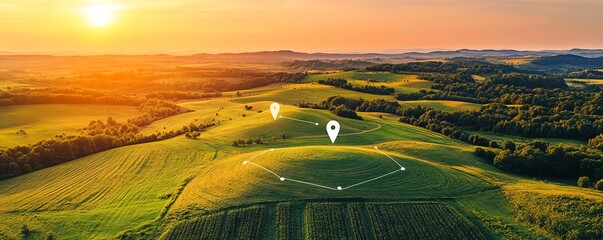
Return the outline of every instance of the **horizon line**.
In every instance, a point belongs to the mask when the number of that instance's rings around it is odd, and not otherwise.
[[[286,52],[304,54],[330,54],[334,55],[338,54],[347,55],[368,55],[372,54],[385,55],[395,55],[415,53],[422,54],[441,52],[472,51],[507,51],[530,52],[554,52],[578,50],[587,51],[603,51],[603,48],[585,48],[573,47],[575,48],[555,49],[525,49],[503,48],[460,48],[456,49],[434,48],[422,48],[400,49],[369,51],[299,51],[287,49],[273,50],[242,51],[222,52],[215,52],[175,51],[168,51],[164,52],[160,51],[151,51],[129,52],[117,53],[113,52],[101,53],[69,51],[35,51],[31,52],[9,51],[0,51],[0,56],[55,56],[59,57],[78,56],[156,56],[160,55],[177,56],[214,55],[237,54],[273,53],[280,52]]]

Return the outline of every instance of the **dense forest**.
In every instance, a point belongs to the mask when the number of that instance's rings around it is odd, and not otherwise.
[[[357,70],[362,69],[376,64],[368,61],[358,60],[296,60],[294,61],[281,64],[288,69],[292,69],[297,71],[320,70],[346,70],[344,71],[353,70]]]
[[[365,68],[366,71],[385,71],[395,73],[438,73],[455,74],[460,72],[464,72],[470,74],[494,74],[499,73],[526,72],[526,70],[519,69],[509,65],[488,63],[487,62],[470,60],[465,60],[461,61],[457,61],[443,62],[437,61],[415,62],[399,64],[383,64],[371,66]]]

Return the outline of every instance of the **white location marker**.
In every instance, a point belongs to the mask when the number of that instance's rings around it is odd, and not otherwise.
[[[337,121],[333,120],[330,120],[326,125],[326,129],[330,139],[331,139],[332,143],[334,143],[337,137],[340,130],[340,125]]]
[[[270,105],[270,110],[274,119],[275,121],[277,117],[280,109],[280,105],[277,103],[275,102]]]

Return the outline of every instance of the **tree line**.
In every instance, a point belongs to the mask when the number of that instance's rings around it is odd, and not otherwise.
[[[9,91],[0,90],[0,106],[13,105],[38,104],[50,104],[54,103],[69,104],[99,104],[136,106],[142,103],[144,100],[135,96],[122,93],[106,92],[86,89],[68,88],[58,88],[53,87],[49,88],[15,88]]]
[[[302,108],[325,109],[330,111],[339,116],[354,119],[363,119],[357,115],[356,111],[363,112],[378,112],[395,113],[400,106],[397,102],[390,102],[383,99],[371,100],[366,100],[361,98],[355,99],[338,96],[330,96],[327,100],[317,103],[300,102],[295,105]]]
[[[437,61],[413,62],[408,63],[394,64],[382,64],[371,66],[365,68],[366,71],[385,71],[395,73],[440,73],[455,74],[460,72],[464,72],[470,74],[491,74],[502,73],[523,72],[528,73],[526,70],[520,69],[513,66],[501,64],[495,64],[482,61],[470,60],[460,60],[456,61],[445,62]]]
[[[118,71],[119,72],[102,72],[88,73],[65,77],[60,77],[52,79],[53,83],[63,86],[82,88],[110,90],[113,91],[143,92],[162,91],[190,91],[219,92],[253,88],[267,85],[272,83],[285,82],[299,82],[307,75],[303,73],[273,72],[264,71],[239,69],[203,69],[191,67],[179,67],[174,69],[150,70]],[[47,80],[39,80],[38,82],[47,84]],[[31,82],[37,82],[33,78]]]
[[[390,95],[394,93],[396,89],[382,85],[378,87],[370,85],[360,86],[355,86],[347,82],[347,80],[339,78],[329,78],[325,80],[319,80],[318,83],[321,84],[328,85],[349,90],[360,92],[373,94],[380,95]]]
[[[603,79],[603,71],[592,69],[584,69],[586,70],[577,71],[569,73],[565,75],[568,78],[589,79]]]

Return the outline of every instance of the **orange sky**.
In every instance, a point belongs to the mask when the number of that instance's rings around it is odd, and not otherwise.
[[[13,52],[67,52],[77,54],[104,53],[174,53],[179,54],[253,51],[286,49],[309,52],[342,52],[383,51],[395,49],[457,49],[461,48],[530,49],[603,48],[603,1],[594,0],[342,0],[100,0],[5,0],[0,3],[0,51]]]

